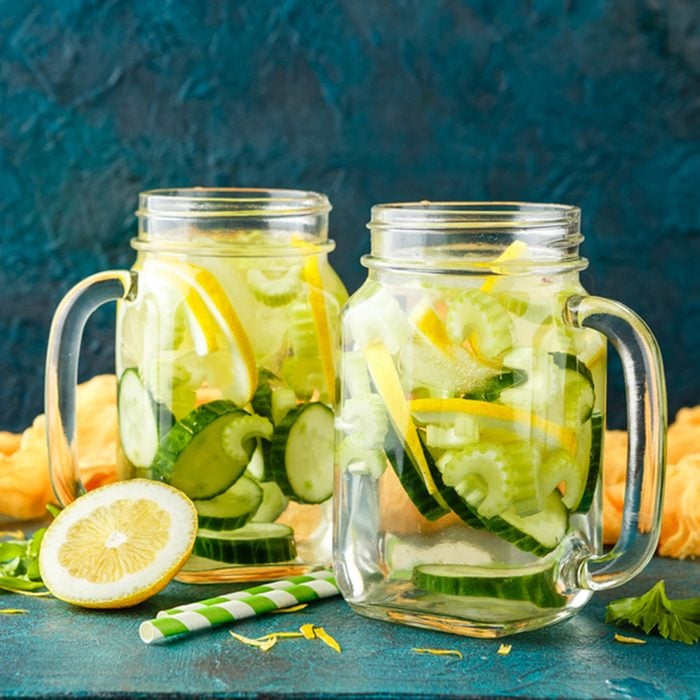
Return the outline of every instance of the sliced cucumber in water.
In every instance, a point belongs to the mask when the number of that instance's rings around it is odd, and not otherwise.
[[[210,499],[228,489],[244,473],[255,446],[255,441],[250,440],[250,452],[243,452],[243,459],[232,457],[224,448],[222,437],[230,422],[250,416],[231,401],[217,400],[198,407],[173,426],[161,441],[152,464],[152,478],[164,481],[181,490],[194,499]]]
[[[259,374],[258,385],[251,402],[252,407],[255,413],[271,420],[275,425],[279,424],[289,410],[298,404],[294,390],[287,386],[283,380],[266,369],[260,369]]]
[[[206,500],[195,500],[194,502],[198,515],[198,524],[200,529],[206,529],[215,531],[232,530],[241,527],[247,523],[256,513],[263,500],[263,490],[254,479],[243,475],[227,490],[214,498]]]
[[[258,483],[263,493],[262,501],[252,518],[252,522],[267,523],[274,522],[284,511],[288,504],[288,499],[277,484],[272,481],[264,481]]]
[[[292,528],[276,523],[249,523],[243,527],[228,531],[199,530],[194,544],[193,553],[198,556],[233,564],[264,564],[290,561],[296,557],[296,549]]]
[[[334,426],[333,411],[323,403],[307,403],[290,410],[280,424],[275,429],[271,444],[270,457],[271,474],[282,490],[290,499],[302,503],[322,503],[331,497],[333,488],[333,448]]]
[[[545,556],[556,548],[564,538],[568,529],[569,512],[562,502],[559,492],[554,492],[544,499],[540,512],[525,516],[520,516],[511,509],[504,512],[492,518],[482,518],[483,525],[490,531],[524,551],[530,552],[538,556]]]
[[[517,387],[525,383],[528,378],[527,371],[519,369],[505,369],[496,375],[489,378],[478,388],[465,394],[463,398],[486,401],[494,401],[498,399],[503,391]]]
[[[539,453],[529,442],[515,441],[506,445],[484,442],[456,451],[446,451],[437,462],[444,483],[454,488],[464,501],[477,510],[480,517],[490,518],[512,508],[516,513],[527,514],[537,511],[535,474],[539,465]]]
[[[551,564],[543,568],[523,567],[519,568],[499,566],[445,565],[432,564],[416,566],[413,573],[413,583],[417,588],[441,594],[465,597],[485,597],[506,600],[528,601],[542,608],[555,608],[562,607],[566,600],[557,590],[554,569]]]
[[[118,419],[120,440],[123,451],[128,460],[137,468],[149,468],[158,452],[159,434],[158,413],[156,404],[148,391],[143,384],[136,369],[132,368],[124,371],[119,383],[118,394]]]
[[[587,453],[585,451],[587,446],[582,435],[581,458],[585,460],[588,454],[588,469],[583,493],[578,503],[572,506],[572,511],[585,513],[589,510],[592,504],[598,484],[603,453],[604,421],[602,413],[595,411],[588,423],[590,427],[590,441]]]
[[[443,498],[440,502],[428,491],[415,455],[411,448],[403,441],[399,437],[393,425],[389,425],[384,445],[384,451],[405,492],[423,517],[429,520],[436,520],[445,515],[449,510]],[[430,467],[431,460],[427,451],[423,449],[422,444],[418,438],[418,443],[422,451],[420,458]]]

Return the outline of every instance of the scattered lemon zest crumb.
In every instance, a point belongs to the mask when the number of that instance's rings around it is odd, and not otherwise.
[[[445,649],[423,648],[412,648],[412,651],[422,654],[430,654],[440,656],[455,656],[459,658],[459,659],[463,659],[463,655],[460,651],[452,649]]]
[[[615,633],[614,637],[615,641],[625,644],[646,644],[646,640],[641,639],[634,637],[627,636],[617,633]]]
[[[272,632],[257,638],[252,638],[230,631],[228,632],[232,637],[245,644],[266,651],[272,648],[278,640],[289,638],[303,638],[307,640],[311,640],[318,639],[337,652],[342,653],[339,643],[321,627],[317,627],[311,623],[306,623],[300,627],[300,631],[290,631]]]
[[[293,638],[301,638],[304,636],[299,632],[293,632],[278,632],[270,633],[258,638],[259,641],[263,641],[269,639],[276,638],[274,639]]]
[[[11,615],[25,614],[29,611],[25,609],[20,609],[8,608],[6,609],[0,609],[0,614]]]
[[[314,630],[315,637],[321,640],[328,646],[337,652],[342,654],[341,648],[337,641],[329,634],[325,630],[323,627],[314,627],[313,632]]]
[[[300,626],[299,630],[305,639],[310,640],[315,638],[314,625],[311,623],[307,623]]]
[[[303,603],[301,604],[285,608],[270,611],[274,614],[285,613],[292,613],[300,611],[308,607],[308,603]]]
[[[261,649],[261,651],[267,651],[273,647],[277,643],[277,638],[263,639],[255,639],[247,637],[229,630],[230,635],[239,641],[249,646],[252,646]]]
[[[512,645],[510,644],[501,644],[497,652],[500,655],[505,655],[503,656],[510,654],[510,653],[512,649]]]

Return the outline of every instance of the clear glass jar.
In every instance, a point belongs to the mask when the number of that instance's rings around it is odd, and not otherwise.
[[[651,557],[658,538],[666,414],[663,372],[656,342],[644,323],[621,304],[586,295],[578,276],[588,263],[577,254],[581,242],[579,209],[567,206],[508,203],[420,203],[376,205],[371,220],[372,252],[363,258],[369,278],[348,302],[342,316],[341,378],[336,423],[337,483],[334,554],[341,592],[356,611],[371,617],[474,636],[500,636],[546,625],[571,615],[588,601],[593,590],[619,585],[633,576]],[[600,471],[605,422],[606,334],[620,351],[627,379],[630,426],[630,476],[622,538],[610,554],[602,554]]]
[[[51,430],[53,486],[64,504],[82,490],[75,467],[75,415],[71,407],[81,321],[102,302],[117,298],[116,362],[119,426],[118,479],[141,477],[162,480],[184,491],[195,501],[201,521],[193,555],[179,575],[180,580],[201,582],[274,578],[329,563],[331,552],[332,438],[339,309],[348,294],[326,259],[335,244],[327,238],[329,201],[321,194],[286,190],[196,189],[146,191],[140,195],[138,237],[131,242],[138,255],[132,270],[100,273],[69,292],[57,313],[49,351],[47,413],[50,424],[62,424],[66,431]]]

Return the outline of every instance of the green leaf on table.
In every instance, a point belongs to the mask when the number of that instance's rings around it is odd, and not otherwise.
[[[42,540],[45,532],[45,528],[36,531],[30,539],[13,539],[0,541],[0,591],[19,593],[30,595],[45,595],[37,591],[44,588],[39,569],[38,560]]]
[[[606,606],[605,621],[619,626],[627,624],[638,628],[648,634],[657,631],[662,637],[692,645],[700,640],[700,597],[678,600],[670,600],[666,593],[665,584],[663,579],[642,596],[614,600]]]

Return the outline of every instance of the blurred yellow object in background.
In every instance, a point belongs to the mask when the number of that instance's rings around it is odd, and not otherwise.
[[[662,526],[658,550],[660,555],[681,559],[700,556],[700,406],[681,409],[668,432],[668,462]],[[624,496],[627,453],[627,433],[623,431],[607,431],[605,437],[603,475],[603,507],[604,543],[613,544],[619,536]]]
[[[20,435],[0,431],[0,519],[27,520],[40,518],[46,515],[46,504],[55,500],[50,484],[46,440],[45,415],[37,416],[31,426]],[[77,396],[77,410],[78,414],[77,437],[80,455],[80,474],[83,484],[89,490],[114,480],[116,473],[117,440],[116,381],[114,375],[99,375],[79,386]]]

